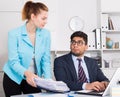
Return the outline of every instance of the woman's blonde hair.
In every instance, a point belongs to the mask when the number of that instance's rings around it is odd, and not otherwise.
[[[27,1],[29,2],[26,2],[23,8],[22,13],[22,20],[27,20],[25,19],[29,20],[31,18],[31,14],[32,14],[36,15],[40,13],[41,10],[48,11],[48,7],[44,4],[40,2],[36,2],[36,3],[31,1]]]

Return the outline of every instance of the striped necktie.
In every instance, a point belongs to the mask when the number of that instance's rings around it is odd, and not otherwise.
[[[81,61],[83,61],[81,59],[77,59],[78,61],[78,81],[83,82],[87,82],[87,79],[84,71],[81,65]]]

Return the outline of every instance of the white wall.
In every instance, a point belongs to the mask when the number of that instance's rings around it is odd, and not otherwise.
[[[58,36],[60,37],[55,40],[58,42],[58,43],[56,47],[57,50],[69,50],[70,34],[71,36],[72,32],[69,28],[68,24],[71,17],[76,16],[78,16],[84,20],[85,24],[85,26],[83,30],[87,33],[91,32],[93,29],[97,27],[97,8],[96,4],[97,6],[96,0],[59,0],[58,3],[59,3],[58,6],[58,24],[57,22],[58,26],[57,35]]]
[[[101,11],[104,12],[120,12],[120,0],[101,0]]]
[[[87,32],[85,33],[90,33],[92,30],[96,28],[98,24],[97,25],[98,18],[98,14],[97,9],[98,11],[97,1],[95,0],[88,0],[90,1],[86,0],[53,0],[53,2],[52,2],[48,0],[41,0],[46,4],[47,4],[50,10],[49,14],[48,23],[46,27],[47,28],[51,31],[52,40],[52,44],[51,49],[52,51],[56,50],[55,51],[61,50],[59,51],[65,50],[69,50],[70,35],[74,32],[70,30],[69,25],[69,23],[68,25],[70,19],[74,16],[78,16],[84,20],[85,25],[83,31]],[[40,0],[36,0],[34,1],[38,1]]]
[[[53,51],[57,51],[57,50],[61,51],[65,50],[63,51],[69,50],[70,35],[73,33],[69,28],[68,24],[71,17],[76,16],[78,16],[84,20],[85,24],[85,26],[83,30],[84,31],[87,33],[90,33],[93,29],[97,27],[97,18],[98,20],[97,13],[97,0],[33,0],[36,1],[40,1],[45,3],[49,8],[49,14],[48,23],[46,26],[50,31],[51,32],[52,42],[51,50]],[[2,89],[2,79],[3,73],[1,72],[4,64],[7,60],[7,37],[8,31],[19,26],[20,25],[24,23],[21,19],[21,11],[24,4],[27,0],[0,0],[0,34],[1,32],[0,39],[0,77],[1,77],[0,82],[0,97],[4,97],[4,94]],[[52,52],[52,63],[53,65],[54,56],[55,58],[54,52]]]
[[[69,43],[70,39],[69,38],[72,33],[72,32],[69,28],[68,24],[71,17],[76,16],[78,16],[84,20],[85,24],[85,26],[83,30],[87,33],[90,33],[93,29],[97,27],[97,4],[96,0],[52,0],[52,3],[51,0],[33,0],[36,1],[40,1],[45,3],[49,8],[49,13],[48,24],[45,26],[51,31],[52,43],[51,50],[69,50]],[[26,0],[11,0],[13,1],[5,0],[1,0],[0,3],[0,33],[1,31],[0,40],[0,64],[2,64],[2,66],[7,59],[7,35],[9,30],[19,26],[25,22],[21,21],[21,12],[23,5],[24,4]]]

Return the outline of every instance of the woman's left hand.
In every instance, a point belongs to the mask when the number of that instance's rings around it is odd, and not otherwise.
[[[31,72],[27,70],[27,72],[26,70],[24,74],[26,78],[26,82],[30,85],[34,87],[37,87],[35,82],[34,79],[34,78],[38,78],[38,76]]]

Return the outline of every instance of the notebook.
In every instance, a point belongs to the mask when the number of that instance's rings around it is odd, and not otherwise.
[[[115,86],[119,84],[120,80],[119,76],[120,74],[120,68],[117,68],[117,69],[113,75],[113,76],[108,85],[106,89],[104,89],[106,90],[102,92],[98,92],[91,90],[83,90],[77,91],[74,93],[81,94],[91,95],[100,96],[105,96],[110,95],[110,88],[113,86]]]

